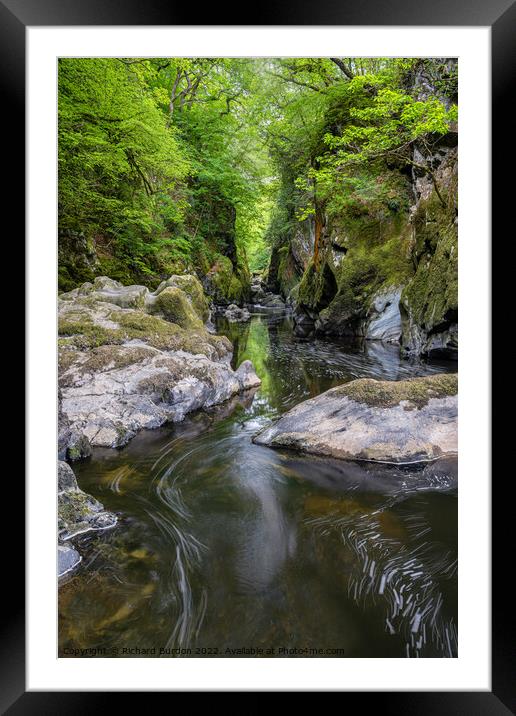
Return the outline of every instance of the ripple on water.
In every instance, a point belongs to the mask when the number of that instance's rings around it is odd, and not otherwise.
[[[219,408],[191,416],[184,423],[141,433],[121,451],[95,449],[91,460],[76,464],[79,485],[120,515],[120,528],[84,542],[85,566],[60,589],[60,654],[66,648],[120,647],[164,648],[171,657],[175,649],[270,647],[344,648],[346,656],[457,656],[456,463],[430,465],[422,469],[379,466],[324,460],[254,445],[250,438],[279,414],[337,384],[360,377],[396,379],[453,369],[451,365],[402,362],[397,347],[373,342],[349,344],[328,340],[302,341],[295,339],[289,319],[281,316],[255,316],[246,324],[218,324],[238,348],[234,364],[251,358],[263,382],[257,392],[234,399]]]

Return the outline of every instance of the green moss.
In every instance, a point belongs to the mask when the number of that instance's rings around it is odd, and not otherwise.
[[[277,270],[277,278],[281,293],[286,296],[299,281],[299,277],[295,262],[288,246],[278,249],[279,259]]]
[[[66,372],[76,361],[79,355],[77,351],[63,346],[58,352],[58,370],[59,374]]]
[[[164,316],[166,320],[176,324],[185,329],[193,329],[203,327],[203,322],[196,312],[186,295],[180,288],[174,287],[167,287],[159,293],[152,307],[153,312],[158,312]]]
[[[174,275],[158,286],[158,291],[162,291],[168,287],[173,287],[181,289],[188,297],[195,311],[204,323],[209,317],[209,305],[207,300],[201,283],[196,277],[190,274],[183,275]]]
[[[185,332],[178,325],[165,320],[159,317],[140,312],[128,311],[114,311],[109,318],[119,324],[120,328],[113,331],[115,342],[123,342],[134,339],[140,340],[156,348],[163,350],[178,350],[183,342],[182,338]],[[122,341],[117,341],[118,337],[122,337]]]
[[[416,252],[419,260],[415,275],[403,291],[401,299],[402,306],[413,321],[428,330],[444,321],[458,310],[458,232],[455,220],[455,211],[442,206],[434,191],[428,200],[420,202],[414,218],[414,228],[416,239]]]
[[[74,461],[79,460],[82,455],[82,452],[80,447],[72,447],[74,446],[67,448],[67,455],[68,459]]]
[[[67,361],[67,356],[72,355],[73,359],[72,363],[69,363],[68,368],[74,362],[80,361],[80,365],[77,367],[80,375],[84,375],[88,373],[96,373],[108,370],[120,369],[137,362],[142,361],[155,355],[155,351],[144,346],[125,346],[103,345],[89,350],[86,354],[76,351],[60,351],[60,355],[59,370],[60,374],[65,373],[67,369],[64,364],[61,368],[61,353]]]
[[[204,328],[201,321],[196,317],[198,323],[195,329],[184,329],[155,315],[150,315],[140,311],[119,309],[111,312],[108,317],[117,327],[107,328],[94,323],[92,316],[84,312],[75,312],[75,318],[67,316],[59,319],[58,330],[61,337],[59,341],[60,352],[64,356],[66,351],[72,353],[73,349],[88,350],[104,346],[112,346],[122,344],[132,340],[139,340],[152,347],[162,350],[181,350],[210,357],[214,349],[219,358],[231,351],[231,344],[225,337],[209,334]],[[99,353],[91,359],[101,363],[108,358]],[[66,357],[62,360],[71,364],[71,360]],[[186,300],[191,312],[193,310]]]
[[[299,303],[306,308],[311,309],[316,312],[321,310],[329,304],[337,292],[337,285],[333,270],[327,262],[322,262],[319,266],[317,271],[312,260],[303,275],[299,285],[298,295]]]
[[[79,522],[83,521],[92,514],[92,498],[85,493],[73,490],[68,490],[58,496],[58,516],[61,530],[68,525],[74,525]]]
[[[211,294],[216,302],[237,303],[241,303],[246,294],[246,288],[240,276],[235,273],[232,262],[228,257],[218,254],[214,263],[207,276],[207,280],[208,290]]]
[[[67,343],[81,349],[91,348],[109,343],[119,343],[123,342],[123,336],[118,332],[111,329],[107,329],[90,321],[80,320],[75,320],[68,318],[60,318],[58,324],[58,332],[60,336],[68,336],[74,339]]]
[[[297,304],[299,300],[299,283],[298,283],[293,286],[288,295],[288,297],[292,300],[294,304]]]
[[[303,307],[320,315],[326,325],[334,328],[337,332],[341,332],[348,322],[352,323],[367,315],[375,294],[382,289],[405,284],[413,274],[414,270],[410,256],[411,240],[411,231],[407,215],[396,212],[389,212],[386,207],[370,214],[366,205],[348,206],[340,217],[333,217],[325,230],[322,243],[318,271],[314,269],[313,260],[308,266],[301,280],[299,288],[299,302]],[[335,263],[332,244],[347,249],[339,262]]]
[[[356,402],[371,406],[384,408],[396,406],[402,401],[407,401],[415,407],[420,408],[424,407],[431,398],[440,398],[456,395],[458,390],[458,374],[437,374],[428,376],[401,381],[380,381],[372,379],[358,379],[334,389],[334,394],[347,397]]]

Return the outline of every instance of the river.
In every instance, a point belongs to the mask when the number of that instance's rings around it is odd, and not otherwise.
[[[200,412],[180,424],[140,433],[123,450],[95,449],[91,458],[73,465],[80,486],[120,516],[116,529],[84,539],[84,564],[59,588],[59,656],[181,657],[452,657],[457,655],[457,471],[379,466],[315,458],[254,445],[251,437],[270,421],[303,400],[349,380],[361,377],[396,379],[457,368],[453,365],[400,361],[398,348],[375,342],[347,343],[323,339],[311,341],[296,340],[289,317],[257,314],[247,324],[230,324],[220,318],[216,329],[233,340],[235,366],[250,358],[263,383],[257,390],[209,412]]]

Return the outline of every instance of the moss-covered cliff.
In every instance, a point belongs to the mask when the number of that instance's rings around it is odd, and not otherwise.
[[[305,335],[309,323],[318,333],[359,336],[400,343],[405,354],[457,356],[457,106],[456,62],[442,59],[400,63],[398,76],[368,75],[357,77],[330,94],[317,128],[309,136],[304,155],[294,153],[294,159],[280,157],[283,210],[277,210],[271,233],[273,247],[269,271],[269,287],[291,298],[296,323]]]
[[[421,195],[415,206],[411,219],[414,239],[413,254],[416,270],[402,292],[400,306],[403,330],[402,345],[406,352],[412,354],[456,356],[458,348],[458,230],[457,207],[457,150],[453,149],[447,153],[436,173],[437,189],[428,178],[420,186]]]
[[[445,147],[436,160],[437,167],[434,174],[437,189],[429,176],[415,177],[413,182],[393,171],[378,175],[382,182],[395,181],[398,187],[396,203],[361,202],[359,210],[353,204],[339,215],[327,216],[322,232],[318,263],[310,259],[293,294],[296,298],[296,316],[309,316],[318,332],[337,335],[354,335],[400,342],[406,354],[456,357],[458,342],[458,308],[457,285],[458,268],[457,185],[457,148]],[[284,270],[292,260],[292,244],[278,252],[280,256],[277,273],[280,290],[286,293],[292,291],[296,276],[295,270]]]

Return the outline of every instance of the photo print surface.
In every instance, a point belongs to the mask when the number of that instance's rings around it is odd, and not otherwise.
[[[213,658],[458,657],[457,570],[458,145],[458,61],[453,58],[155,58],[60,58],[58,65],[59,378],[58,523],[59,657],[200,657]]]

